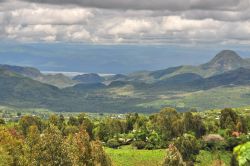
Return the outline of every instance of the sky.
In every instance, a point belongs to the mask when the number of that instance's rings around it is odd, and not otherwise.
[[[137,70],[151,70],[184,64],[199,64],[211,59],[220,49],[232,49],[236,50],[246,57],[250,56],[250,0],[135,0],[86,0],[0,0],[0,63],[7,63],[19,65],[28,65],[36,67],[42,70],[65,70],[85,72],[100,72],[125,73]]]

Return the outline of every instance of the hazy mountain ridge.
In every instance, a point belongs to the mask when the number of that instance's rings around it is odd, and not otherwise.
[[[95,73],[88,73],[90,74],[86,74],[78,75],[72,78],[74,80],[80,83],[92,84],[93,83],[100,83],[104,81],[105,79],[97,74]]]
[[[224,50],[219,53],[211,60],[207,63],[196,66],[185,65],[176,67],[171,67],[166,69],[149,72],[143,72],[131,74],[133,77],[131,78],[136,78],[136,77],[140,78],[141,81],[150,82],[157,82],[157,81],[166,79],[179,74],[190,73],[198,74],[199,75],[203,77],[208,77],[226,72],[232,70],[234,70],[241,67],[248,68],[250,67],[250,60],[241,58],[237,53],[231,50]]]
[[[101,77],[97,74],[86,74],[74,78],[85,78],[82,80],[73,80],[61,74],[53,75],[42,75],[39,70],[31,68],[11,66],[0,66],[0,100],[0,104],[21,107],[42,107],[57,111],[63,111],[106,112],[150,112],[158,110],[158,107],[168,106],[175,107],[179,110],[192,107],[205,108],[215,108],[226,104],[234,106],[250,104],[248,99],[250,92],[250,77],[249,60],[240,58],[234,51],[223,51],[218,54],[208,63],[198,66],[179,66],[157,71],[132,73],[128,75],[117,75]],[[73,84],[66,88],[61,89],[54,86],[42,83],[43,82],[47,83],[51,80],[62,80],[66,78],[63,82],[72,81],[77,85]],[[206,100],[211,101],[210,106],[203,102],[206,95]],[[200,100],[196,101],[191,97],[199,96]],[[224,91],[228,95],[233,95],[229,98],[225,98]],[[216,93],[211,99],[207,94]],[[229,91],[229,87],[234,90],[234,95]],[[58,82],[50,83],[58,86]],[[219,93],[214,89],[218,89]]]
[[[26,67],[7,65],[0,65],[0,69],[8,70],[9,71],[22,75],[22,76],[30,78],[34,80],[40,81],[40,82],[56,86],[62,88],[75,85],[77,82],[72,80],[68,77],[62,74],[42,74],[38,69],[31,67]]]

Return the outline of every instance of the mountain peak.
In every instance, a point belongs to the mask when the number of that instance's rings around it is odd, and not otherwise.
[[[240,61],[243,60],[235,51],[231,50],[224,50],[220,52],[211,60],[214,61],[222,60],[226,61],[231,59],[232,60],[236,60]]]
[[[245,62],[244,59],[239,56],[235,51],[229,50],[224,50],[220,52],[212,59],[212,60],[205,64],[201,65],[202,69],[208,70],[206,69],[213,69],[219,72],[220,73],[227,71],[236,69],[245,66]]]

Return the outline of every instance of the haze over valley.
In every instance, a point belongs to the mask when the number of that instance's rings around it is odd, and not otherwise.
[[[114,112],[125,113],[137,111],[147,113],[154,112],[164,107],[173,107],[180,111],[187,110],[193,108],[200,110],[213,109],[227,107],[233,107],[248,106],[250,85],[250,59],[243,58],[234,51],[230,50],[223,50],[217,54],[209,62],[195,66],[187,65],[172,67],[166,69],[151,71],[137,71],[127,74],[102,75],[94,73],[81,74],[69,77],[61,73],[53,74],[43,74],[37,68],[28,67],[5,65],[0,65],[1,73],[1,104],[8,106],[33,108],[31,107],[44,108],[54,111],[73,112]]]

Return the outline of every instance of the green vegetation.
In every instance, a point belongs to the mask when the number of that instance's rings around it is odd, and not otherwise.
[[[127,113],[131,112],[146,113],[153,113],[165,107],[172,107],[181,112],[186,111],[192,108],[196,108],[199,111],[218,108],[248,106],[250,99],[250,76],[249,61],[242,58],[234,52],[229,50],[224,50],[217,55],[209,62],[199,66],[181,66],[150,72],[138,72],[127,75],[118,75],[103,77],[93,73],[77,76],[73,79],[60,74],[54,75],[44,75],[38,70],[33,68],[5,65],[0,65],[0,105],[22,108],[42,108],[57,112],[81,112],[104,113]]]
[[[166,150],[139,150],[135,149],[130,146],[124,146],[119,149],[106,148],[105,150],[106,152],[110,157],[114,164],[114,166],[157,166],[161,165],[164,158],[166,154]]]
[[[234,148],[234,158],[236,161],[237,162],[238,160],[239,166],[245,166],[250,165],[250,142],[248,142],[242,145],[238,145],[238,146]]]
[[[203,150],[202,149],[196,159],[197,161],[196,166],[209,166],[213,164],[214,164],[215,161],[221,161],[221,163],[223,163],[228,166],[229,166],[231,161],[232,155],[230,152],[224,151],[218,151],[212,152]]]
[[[229,165],[231,164],[243,166],[247,165],[249,161],[249,147],[250,137],[248,133],[250,126],[249,120],[250,116],[247,108],[238,108],[236,109],[226,108],[222,110],[214,110],[198,112],[194,109],[183,113],[178,113],[174,108],[164,108],[158,113],[147,115],[133,113],[122,115],[97,115],[81,113],[79,114],[72,114],[68,113],[57,115],[45,110],[37,115],[35,111],[27,110],[26,114],[17,111],[14,121],[6,111],[1,110],[0,115],[0,163],[7,165],[26,165],[31,162],[34,165],[86,165],[90,166],[94,165],[107,166],[112,164],[116,166],[125,165],[145,166],[149,165],[175,166],[195,165],[199,166],[222,165]],[[7,109],[3,107],[0,109]]]

